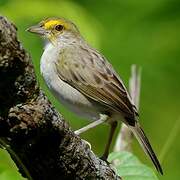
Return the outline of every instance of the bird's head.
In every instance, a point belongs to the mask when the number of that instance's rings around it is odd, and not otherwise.
[[[75,24],[70,21],[63,18],[48,18],[44,20],[43,20],[39,23],[36,25],[32,26],[27,29],[29,32],[37,34],[45,38],[46,38],[52,42],[56,40],[57,38],[65,36],[67,37],[70,36],[77,36],[79,35],[79,31]]]

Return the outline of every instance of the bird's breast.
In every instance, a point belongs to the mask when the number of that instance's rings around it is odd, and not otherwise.
[[[54,95],[60,102],[62,104],[69,108],[72,111],[81,116],[85,117],[89,119],[95,120],[99,118],[99,113],[95,107],[94,106],[94,102],[74,88],[59,78],[56,68],[56,62],[58,61],[59,57],[59,51],[51,44],[46,47],[44,52],[41,58],[41,62],[40,66],[41,72],[46,83],[49,88]]]

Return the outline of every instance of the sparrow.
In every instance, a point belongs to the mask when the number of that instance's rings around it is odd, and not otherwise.
[[[139,142],[144,151],[151,159],[158,172],[163,173],[160,163],[155,153],[152,148],[148,139],[140,125],[138,117],[138,113],[136,107],[133,103],[131,98],[122,80],[107,59],[99,52],[90,46],[81,35],[80,32],[75,24],[67,19],[52,17],[41,21],[41,22],[34,26],[28,28],[28,31],[39,35],[46,39],[48,43],[45,47],[41,58],[40,67],[41,73],[47,85],[59,102],[65,106],[71,111],[84,118],[92,120],[92,123],[74,132],[79,135],[81,133],[102,123],[108,123],[111,127],[107,144],[102,158],[106,160],[108,156],[111,143],[118,122],[122,121],[133,133]]]

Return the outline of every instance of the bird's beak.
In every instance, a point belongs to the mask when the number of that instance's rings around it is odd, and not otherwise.
[[[26,31],[40,35],[42,35],[42,36],[46,34],[46,30],[42,27],[39,25],[36,25],[29,27]]]

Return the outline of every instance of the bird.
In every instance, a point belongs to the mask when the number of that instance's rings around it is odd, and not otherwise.
[[[109,136],[102,159],[107,160],[112,139],[118,122],[122,121],[130,129],[137,139],[144,151],[150,158],[158,172],[164,174],[160,163],[152,147],[139,122],[139,116],[136,108],[122,80],[111,64],[109,62],[99,51],[89,45],[83,37],[75,24],[69,20],[61,17],[52,17],[48,18],[45,18],[35,25],[28,28],[27,31],[39,35],[47,41],[40,62],[40,71],[48,87],[52,93],[62,105],[66,106],[70,111],[75,113],[81,117],[91,120],[90,124],[74,132],[78,135],[102,123],[106,123],[110,125],[110,131]]]

